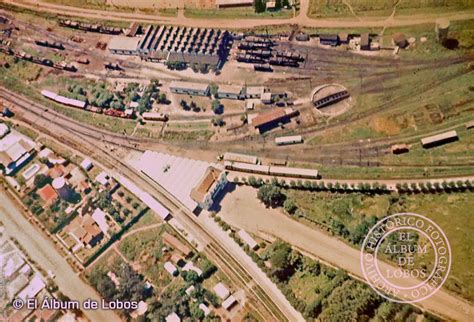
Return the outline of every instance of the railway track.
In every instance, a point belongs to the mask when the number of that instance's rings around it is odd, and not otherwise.
[[[465,162],[445,163],[441,165],[408,163],[402,164],[396,164],[372,159],[381,157],[390,153],[390,145],[400,142],[400,138],[373,139],[370,143],[349,143],[329,144],[321,146],[309,146],[287,148],[275,147],[252,150],[248,148],[242,149],[241,144],[234,142],[224,144],[203,142],[193,142],[189,144],[182,143],[181,146],[189,149],[210,150],[224,152],[230,149],[242,152],[258,153],[262,157],[300,162],[315,162],[330,166],[339,165],[366,167],[408,167],[441,168],[449,166],[473,166],[472,162]],[[22,108],[38,116],[46,110],[49,115],[65,123],[71,124],[73,128],[80,133],[117,146],[140,151],[146,150],[150,147],[160,143],[160,140],[122,135],[81,123],[53,110],[49,110],[44,106],[26,99],[22,96],[3,88],[0,92],[0,97],[14,105],[21,104]],[[243,140],[242,144],[247,145],[251,144],[259,146],[265,143],[265,138],[258,137],[254,140]],[[419,138],[427,134],[402,138],[405,143],[415,143]],[[297,154],[297,159],[293,156]]]
[[[277,321],[290,321],[273,302],[264,290],[253,278],[251,274],[247,272],[245,268],[228,253],[210,233],[197,222],[193,214],[187,210],[169,195],[141,177],[139,173],[109,151],[96,143],[101,138],[96,135],[92,135],[88,132],[81,131],[74,127],[69,126],[60,121],[62,118],[54,119],[50,119],[39,113],[32,111],[37,117],[61,127],[66,131],[71,133],[75,137],[80,138],[81,144],[63,136],[57,137],[57,133],[48,133],[65,143],[70,144],[88,155],[93,159],[99,160],[110,168],[120,170],[121,174],[130,180],[136,181],[139,180],[141,187],[147,187],[147,191],[152,192],[156,195],[159,195],[159,199],[170,211],[173,215],[182,220],[195,231],[199,232],[199,236],[204,236],[209,241],[206,247],[206,252],[212,260],[221,264],[220,266],[237,282],[239,286],[247,290],[252,297],[257,300],[264,306],[266,311]],[[95,149],[83,147],[85,142],[90,147],[94,145]],[[48,129],[42,129],[43,131],[48,132]],[[111,141],[103,140],[108,143],[112,143]]]

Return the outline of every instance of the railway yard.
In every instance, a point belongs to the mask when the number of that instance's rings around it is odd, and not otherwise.
[[[142,310],[117,311],[119,319],[179,321],[183,320],[312,321],[332,312],[336,294],[352,283],[366,284],[358,263],[359,242],[353,242],[360,226],[364,235],[375,222],[390,212],[429,209],[438,217],[436,210],[417,200],[447,194],[446,209],[455,199],[467,204],[472,198],[474,171],[474,19],[439,19],[418,25],[335,28],[280,23],[251,29],[240,26],[211,27],[203,23],[160,23],[145,19],[111,21],[75,16],[76,9],[65,15],[18,6],[0,3],[0,158],[3,186],[19,205],[24,197],[32,202],[18,208],[66,259],[84,284],[92,284],[102,298],[109,296],[103,285],[120,293],[129,273],[152,291],[139,295]],[[393,320],[469,320],[473,313],[474,281],[456,264],[446,287],[430,300],[396,306],[379,297],[367,317],[385,319],[382,308],[390,306]],[[77,201],[68,200],[73,185],[70,172],[55,175],[59,166],[42,155],[48,148],[58,153],[68,169],[79,164],[86,176]],[[474,243],[464,232],[472,226],[451,219],[460,236],[450,236],[455,254],[468,264],[472,262],[460,242]],[[96,244],[76,237],[73,225],[92,216],[101,241]],[[280,262],[271,257],[288,243],[294,267],[276,272]],[[272,213],[295,231],[294,237],[277,223],[262,227]],[[344,206],[333,206],[334,218],[320,215],[323,207],[344,202]],[[261,197],[269,186],[283,201]],[[305,277],[317,286],[310,292],[302,281]],[[321,262],[321,269],[308,271],[312,260]],[[213,272],[202,274],[207,262],[215,265]],[[66,238],[79,240],[77,246],[67,246]],[[241,221],[237,206],[248,211]],[[362,211],[366,198],[374,203]],[[341,315],[348,320],[361,319],[357,316]],[[63,217],[53,219],[55,208]],[[7,218],[6,229],[16,220]],[[243,222],[254,216],[255,224]],[[151,239],[148,230],[159,232]],[[97,213],[104,213],[104,220],[97,219]],[[257,198],[247,204],[242,198]],[[25,148],[26,140],[36,147]],[[49,204],[47,191],[55,201]],[[321,247],[307,246],[320,241]],[[333,281],[323,285],[324,277]]]

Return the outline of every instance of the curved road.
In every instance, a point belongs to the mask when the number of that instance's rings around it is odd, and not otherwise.
[[[335,237],[329,235],[321,230],[311,228],[285,215],[277,209],[263,208],[257,198],[257,192],[253,187],[243,186],[230,193],[221,203],[222,208],[219,213],[226,222],[232,225],[257,234],[262,233],[282,239],[298,249],[308,253],[330,264],[343,269],[365,282],[360,263],[360,250],[352,247]],[[474,321],[474,305],[444,289],[440,289],[431,297],[415,304],[427,310],[456,321]],[[398,285],[415,285],[414,279],[406,280],[397,280]],[[379,261],[382,272],[388,268],[393,269],[392,265],[385,262]]]
[[[331,18],[311,19],[307,14],[309,8],[310,0],[301,0],[300,5],[301,10],[297,16],[293,18],[281,19],[276,18],[262,19],[207,19],[189,18],[183,15],[181,9],[176,17],[168,17],[156,15],[135,13],[118,12],[103,10],[87,9],[61,5],[51,4],[36,0],[3,0],[5,3],[36,11],[53,13],[63,15],[92,19],[104,19],[112,21],[135,21],[151,23],[157,23],[195,27],[210,28],[250,28],[277,25],[281,25],[296,24],[307,27],[328,28],[373,27],[405,26],[429,23],[433,23],[438,18],[442,17],[452,20],[463,20],[474,19],[474,10],[439,14],[407,15],[395,17],[376,16],[370,17],[366,17],[362,20],[353,17],[347,18]]]

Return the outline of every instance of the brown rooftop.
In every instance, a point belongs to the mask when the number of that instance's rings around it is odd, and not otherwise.
[[[197,202],[202,202],[209,191],[213,185],[218,179],[221,173],[221,171],[213,167],[209,167],[206,171],[205,175],[203,177],[196,187],[193,188],[191,192],[191,198]]]
[[[276,121],[281,119],[287,116],[285,110],[281,109],[275,109],[275,110],[267,112],[260,114],[252,120],[252,125],[257,128],[268,123]]]

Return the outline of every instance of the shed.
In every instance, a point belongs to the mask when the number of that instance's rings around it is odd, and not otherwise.
[[[164,263],[164,267],[165,269],[170,275],[175,276],[177,272],[177,268],[170,262],[169,261]]]
[[[370,38],[369,33],[363,33],[361,34],[360,45],[360,49],[363,50],[370,50]]]
[[[93,165],[91,160],[87,158],[86,158],[81,162],[80,166],[86,171],[89,171],[92,167]]]
[[[347,44],[349,41],[349,34],[346,32],[340,32],[338,33],[339,41],[342,44]]]
[[[251,248],[249,249],[256,249],[258,245],[258,243],[244,230],[240,230],[238,233],[239,237]]]
[[[323,34],[319,35],[320,44],[325,45],[337,46],[339,41],[338,36],[337,34]]]
[[[230,295],[226,300],[222,302],[222,307],[227,310],[230,310],[237,302],[236,298],[232,295]]]
[[[295,38],[296,38],[297,41],[305,42],[310,40],[310,38],[309,34],[301,32],[302,33],[298,33]]]
[[[273,103],[272,94],[269,92],[265,93],[264,92],[261,96],[261,99],[262,103],[267,104],[271,104]]]
[[[428,137],[421,139],[422,146],[425,148],[428,148],[459,140],[458,139],[457,131],[453,130],[451,131],[445,132],[440,134]]]

